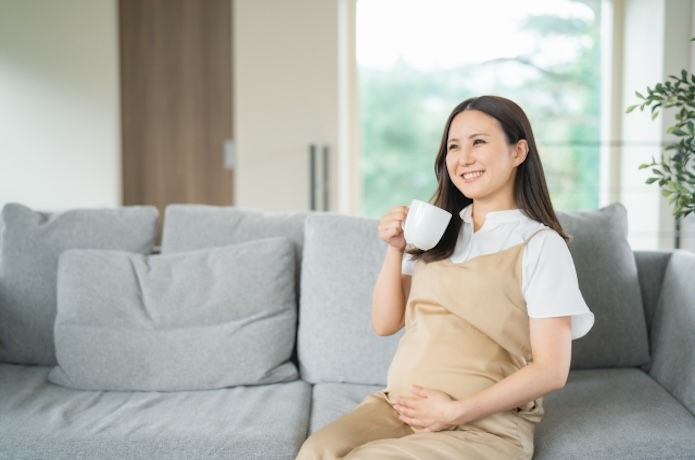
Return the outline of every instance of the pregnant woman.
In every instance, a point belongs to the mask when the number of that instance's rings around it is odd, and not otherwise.
[[[379,224],[379,235],[389,246],[373,293],[372,326],[379,335],[391,335],[406,327],[392,362],[385,390],[367,396],[353,411],[314,433],[304,444],[297,459],[532,459],[534,426],[543,417],[542,396],[564,387],[569,370],[572,340],[589,332],[594,320],[579,290],[577,277],[564,232],[553,209],[530,123],[522,109],[510,100],[495,96],[483,96],[462,101],[448,117],[435,163],[438,186],[431,203],[455,215],[437,246],[427,251],[407,248],[402,229],[409,209],[401,205],[387,212]]]

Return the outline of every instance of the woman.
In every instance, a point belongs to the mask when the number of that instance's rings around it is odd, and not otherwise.
[[[593,325],[593,317],[580,294],[574,265],[567,246],[566,236],[553,210],[530,123],[521,108],[507,98],[484,96],[465,100],[455,108],[447,120],[434,169],[439,183],[432,203],[462,217],[453,218],[439,244],[429,251],[407,251],[402,229],[408,210],[404,205],[388,211],[379,224],[380,237],[389,245],[373,294],[372,326],[379,335],[389,335],[406,328],[389,370],[386,390],[368,396],[355,410],[311,435],[298,455],[300,459],[348,458],[353,459],[531,459],[534,427],[543,414],[541,397],[564,386],[569,371],[572,339],[584,336]]]

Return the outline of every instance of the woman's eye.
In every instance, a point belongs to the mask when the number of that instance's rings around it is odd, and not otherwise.
[[[448,147],[448,151],[450,151],[454,150],[459,146],[456,144],[449,144]]]
[[[485,142],[481,139],[476,139],[473,141],[473,145],[483,144]]]

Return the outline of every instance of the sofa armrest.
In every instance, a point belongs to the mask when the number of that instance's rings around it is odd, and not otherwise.
[[[650,335],[652,362],[650,375],[695,415],[695,361],[693,357],[695,353],[695,285],[692,278],[695,271],[695,253],[684,250],[675,250],[670,259],[664,277],[661,291],[654,315]]]
[[[651,331],[652,322],[661,291],[667,266],[674,251],[635,251],[634,254],[637,267],[640,286],[646,323],[648,331]]]

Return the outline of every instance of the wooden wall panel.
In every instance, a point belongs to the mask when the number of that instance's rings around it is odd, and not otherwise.
[[[225,169],[223,159],[224,140],[232,137],[232,107],[231,0],[119,0],[119,23],[121,67],[123,181],[123,204],[153,204],[162,211],[169,203],[201,203],[219,205],[233,205],[232,171]]]

